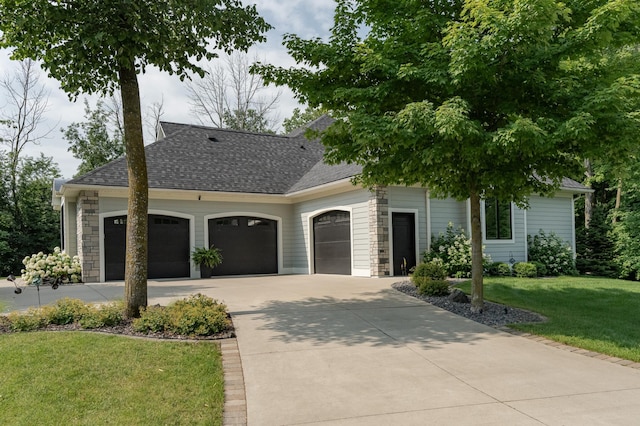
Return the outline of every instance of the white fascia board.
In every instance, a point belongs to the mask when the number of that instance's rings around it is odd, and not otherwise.
[[[288,199],[290,199],[292,203],[295,202],[305,201],[309,199],[319,198],[324,196],[337,194],[359,189],[363,189],[361,185],[355,185],[352,183],[351,178],[344,179],[306,189],[290,193],[283,195]]]

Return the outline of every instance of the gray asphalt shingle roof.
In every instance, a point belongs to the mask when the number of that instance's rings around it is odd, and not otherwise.
[[[360,168],[351,166],[328,166],[321,161],[325,148],[316,140],[309,140],[304,137],[304,130],[285,136],[253,133],[191,125],[161,122],[165,138],[145,147],[150,188],[269,194],[284,194],[348,178],[359,172]],[[73,184],[126,187],[128,183],[126,162],[123,157],[69,182]],[[329,117],[322,117],[310,124],[312,128],[322,129],[330,124]]]
[[[362,169],[357,165],[328,165],[323,162],[324,148],[318,140],[307,140],[304,135],[306,129],[322,130],[328,127],[333,121],[329,116],[323,116],[309,124],[286,135],[261,134],[202,126],[163,122],[161,124],[165,138],[145,147],[150,188],[260,194],[287,194],[312,188],[358,175]],[[128,185],[126,158],[120,158],[68,182],[72,184],[124,187]],[[562,182],[562,188],[580,191],[589,190],[585,186],[566,177]]]

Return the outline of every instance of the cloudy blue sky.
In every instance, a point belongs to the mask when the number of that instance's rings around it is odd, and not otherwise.
[[[255,0],[259,13],[275,28],[267,34],[268,41],[251,49],[250,56],[257,55],[261,61],[283,66],[292,66],[296,63],[288,56],[282,44],[282,38],[285,33],[293,33],[305,38],[326,37],[332,25],[334,6],[333,0]],[[73,122],[80,122],[84,120],[83,97],[73,104],[64,92],[59,89],[59,84],[56,80],[50,79],[43,73],[41,80],[50,92],[46,121],[42,123],[42,133],[50,131],[48,137],[38,145],[29,147],[26,154],[36,156],[41,152],[53,157],[60,167],[64,177],[69,178],[74,174],[79,163],[67,150],[69,145],[62,137],[61,130]],[[177,122],[191,123],[195,122],[189,110],[187,93],[184,84],[177,78],[150,68],[139,80],[140,85],[143,111],[148,106],[163,99],[165,112],[163,120]],[[287,118],[298,104],[288,89],[283,87],[278,109],[280,119]],[[0,50],[0,76],[16,71],[16,65],[9,58],[9,50]],[[0,109],[7,103],[0,93]],[[98,97],[89,97],[90,103],[94,104]]]

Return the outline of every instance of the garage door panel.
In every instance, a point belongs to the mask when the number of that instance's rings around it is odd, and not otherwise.
[[[209,242],[221,250],[223,258],[222,264],[213,269],[213,275],[238,275],[269,274],[278,273],[277,221],[263,218],[242,216],[209,219]]]
[[[149,215],[148,222],[148,277],[152,279],[159,278],[181,278],[190,276],[190,252],[189,223],[188,219],[159,215]],[[104,218],[105,280],[123,280],[125,271],[126,245],[126,216]]]
[[[164,216],[157,216],[151,215],[149,219],[149,238],[148,242],[149,252],[149,278],[173,278],[186,277],[190,276],[190,253],[189,230],[189,221],[186,219]]]
[[[314,235],[314,264],[316,273],[329,274],[336,274],[351,275],[351,256],[350,213],[343,211],[330,211],[313,219]]]

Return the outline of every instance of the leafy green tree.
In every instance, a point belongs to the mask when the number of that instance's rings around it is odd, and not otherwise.
[[[613,235],[615,238],[615,250],[616,256],[615,261],[619,269],[620,277],[627,279],[640,280],[640,169],[637,161],[631,169],[627,178],[623,197],[619,212],[611,212],[619,216],[619,221],[613,224]]]
[[[577,250],[576,267],[580,273],[587,273],[600,276],[615,277],[619,275],[614,261],[615,257],[615,237],[612,232],[612,224],[605,205],[596,205],[593,209],[593,211],[589,227],[577,227],[576,232],[576,252]]]
[[[327,113],[327,111],[321,107],[312,108],[308,107],[303,111],[298,108],[294,108],[291,117],[283,119],[283,128],[286,134],[290,133],[295,130],[300,128],[309,123],[315,120],[321,116]]]
[[[74,99],[81,93],[112,93],[119,88],[122,99],[125,142],[129,184],[127,234],[127,254],[125,266],[125,291],[126,317],[139,316],[139,308],[147,305],[147,232],[148,186],[143,137],[138,77],[150,65],[185,79],[191,72],[203,75],[203,69],[191,60],[213,59],[217,56],[212,49],[247,49],[253,42],[264,40],[262,34],[271,27],[257,13],[255,6],[243,6],[239,0],[205,0],[195,1],[173,0],[107,0],[98,2],[91,0],[34,0],[30,1],[0,0],[0,47],[13,48],[13,59],[28,58],[40,60],[50,76],[60,81],[61,87]]]
[[[43,133],[41,124],[48,105],[48,93],[39,80],[40,77],[35,64],[31,59],[19,61],[13,73],[7,73],[0,82],[0,88],[1,94],[4,99],[3,107],[0,111],[0,143],[7,147],[5,165],[8,170],[9,184],[8,188],[13,219],[18,227],[22,226],[23,220],[22,213],[19,208],[19,195],[18,191],[19,167],[25,147],[31,144],[36,144],[48,135],[50,130]]]
[[[73,123],[63,130],[64,137],[70,144],[69,150],[73,153],[74,157],[81,160],[76,176],[82,175],[91,171],[98,167],[124,155],[124,136],[117,127],[111,134],[108,127],[109,119],[109,113],[102,102],[98,101],[93,111],[85,99],[85,117],[87,121],[80,123]]]
[[[286,35],[284,45],[302,67],[292,69],[263,64],[256,69],[269,82],[290,86],[300,101],[312,107],[325,106],[337,121],[322,135],[327,161],[356,163],[364,166],[359,180],[363,185],[420,184],[427,186],[432,194],[470,200],[473,253],[472,280],[472,311],[483,309],[481,198],[492,198],[524,204],[531,193],[551,194],[560,186],[561,178],[582,167],[581,158],[599,157],[613,145],[622,156],[638,130],[637,100],[640,92],[638,45],[640,41],[640,1],[530,0],[526,1],[478,0],[454,1],[338,0],[330,38],[305,40],[295,35]]]
[[[0,276],[6,276],[11,273],[15,272],[15,260],[10,242],[12,233],[15,229],[12,212],[15,210],[11,207],[10,190],[10,176],[9,169],[5,167],[0,167]],[[8,157],[5,152],[0,151],[0,164],[9,164]]]
[[[24,257],[40,251],[49,252],[59,245],[60,240],[59,229],[59,213],[51,208],[51,187],[53,179],[60,176],[60,171],[52,158],[41,155],[36,158],[22,156],[17,166],[16,192],[18,205],[15,210],[11,205],[14,199],[7,196],[11,180],[8,173],[3,168],[0,172],[0,186],[2,190],[0,197],[0,275],[6,275],[10,273],[19,274],[23,266],[21,262]],[[21,220],[17,221],[13,213],[16,209],[21,213]],[[4,161],[8,155],[4,153],[0,153],[0,159]]]
[[[19,203],[24,219],[22,227],[17,233],[21,241],[18,243],[19,247],[17,251],[20,261],[26,256],[40,251],[47,252],[52,252],[55,247],[60,245],[60,214],[51,207],[52,189],[52,180],[61,176],[58,166],[51,158],[40,153],[39,157],[26,157],[21,160],[19,179]]]
[[[223,114],[225,127],[230,129],[248,131],[246,132],[267,133],[274,133],[269,122],[265,116],[265,115],[254,109],[248,109],[246,110],[232,110],[234,111],[226,110]]]

